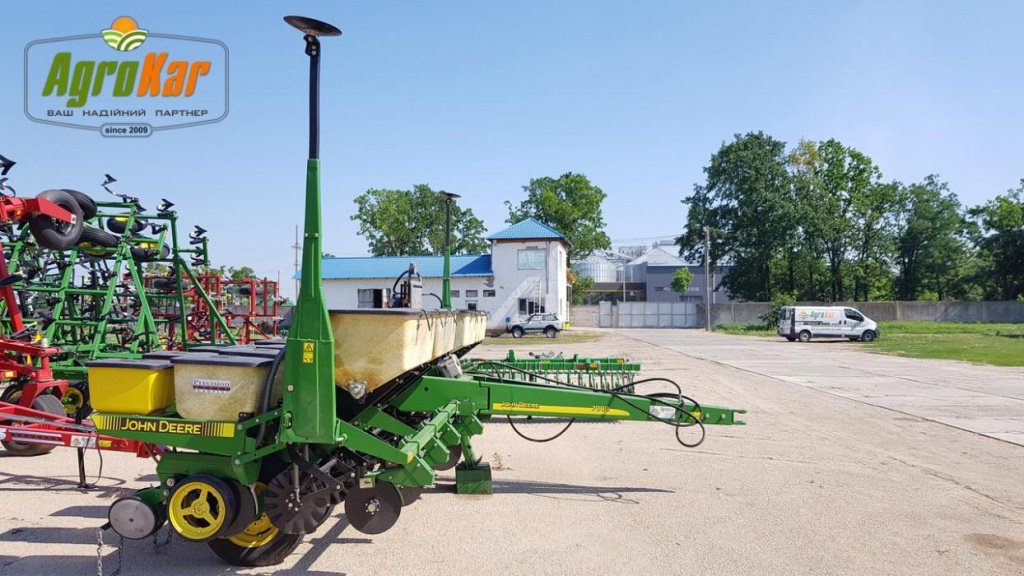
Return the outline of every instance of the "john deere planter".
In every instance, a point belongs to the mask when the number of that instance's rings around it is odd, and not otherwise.
[[[703,438],[704,424],[742,424],[735,417],[744,410],[702,406],[676,392],[643,396],[625,390],[644,381],[629,379],[620,387],[596,391],[521,365],[492,361],[459,362],[461,357],[482,341],[487,317],[476,311],[402,309],[327,311],[321,285],[321,211],[319,143],[319,74],[322,38],[342,34],[335,26],[309,18],[289,16],[284,21],[303,32],[310,67],[309,152],[306,183],[302,278],[293,323],[286,342],[106,363],[89,369],[95,405],[104,407],[92,420],[104,434],[169,447],[156,465],[160,484],[114,502],[109,511],[110,526],[125,538],[145,538],[167,522],[188,541],[206,542],[217,555],[234,565],[259,566],[280,563],[306,535],[326,521],[340,504],[353,528],[373,535],[390,529],[419,489],[434,483],[436,471],[454,468],[458,493],[491,493],[490,469],[472,449],[472,437],[483,432],[483,422],[495,415],[651,421]]]

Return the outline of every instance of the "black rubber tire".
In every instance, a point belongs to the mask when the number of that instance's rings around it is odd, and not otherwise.
[[[165,243],[161,248],[159,256],[156,251],[148,248],[132,247],[131,252],[132,258],[140,262],[147,262],[159,259],[167,259],[170,254],[170,247]]]
[[[525,332],[522,327],[516,326],[512,328],[511,333],[513,338],[521,338],[524,336]]]
[[[555,338],[557,335],[557,329],[553,327],[549,326],[550,327],[545,328],[544,333],[547,338]]]
[[[83,219],[88,220],[96,216],[98,208],[94,199],[88,195],[79,191],[71,189],[60,189],[62,190],[70,195],[79,205],[82,211]]]
[[[126,218],[122,219],[117,217],[110,217],[106,219],[106,228],[110,231],[117,234],[124,234],[126,227]],[[133,222],[133,233],[140,233],[148,224],[145,220],[137,219]]]
[[[30,444],[26,444],[4,441],[1,445],[12,455],[22,457],[28,457],[37,456],[51,452],[56,446],[50,445]],[[33,400],[32,405],[33,409],[49,413],[54,415],[65,416],[66,414],[64,407],[60,400],[56,396],[49,394],[43,394],[38,396]]]
[[[786,338],[789,342],[793,342],[797,340],[797,338],[792,336],[787,336]]]
[[[152,280],[152,289],[163,292],[172,292],[177,291],[177,281],[173,278],[156,278]]]
[[[871,330],[866,330],[861,336],[861,341],[869,343],[875,340],[876,336],[875,332]]]
[[[293,535],[278,531],[277,535],[270,543],[260,547],[250,548],[238,546],[226,538],[212,540],[206,543],[214,553],[229,564],[242,567],[261,567],[277,565],[281,563],[292,553],[302,540],[302,535]]]
[[[810,331],[804,330],[799,333],[798,336],[799,341],[803,343],[807,343],[811,340],[812,336]]]
[[[74,217],[75,223],[59,222],[48,216],[41,214],[34,216],[29,222],[30,229],[37,242],[41,247],[53,250],[65,250],[76,244],[84,230],[84,220],[81,207],[75,199],[65,191],[56,189],[43,191],[36,197],[45,199],[69,211]]]
[[[79,244],[88,244],[94,246],[112,248],[117,246],[119,242],[118,238],[112,234],[100,229],[87,226],[82,230]]]

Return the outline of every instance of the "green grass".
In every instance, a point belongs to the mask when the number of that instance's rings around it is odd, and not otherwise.
[[[601,334],[593,332],[575,332],[570,330],[566,330],[559,333],[557,337],[552,339],[548,338],[542,334],[527,334],[523,338],[517,339],[513,338],[510,334],[505,334],[495,337],[486,337],[483,343],[485,345],[502,345],[555,346],[559,346],[567,344],[573,344],[597,341],[603,337]]]
[[[722,323],[714,327],[714,331],[734,335],[761,336],[777,336],[777,331],[773,328],[767,328],[763,323]]]
[[[872,343],[863,345],[870,351],[906,357],[936,359],[947,359],[1006,366],[1024,366],[1024,324],[987,323],[961,323],[917,321],[913,322],[880,322],[881,337]],[[775,329],[766,328],[762,323],[725,323],[715,327],[716,332],[735,335],[770,337],[778,337]]]
[[[870,351],[915,358],[947,359],[1006,366],[1024,366],[1024,324],[970,324],[934,322],[882,322],[880,328],[882,337],[867,346]]]

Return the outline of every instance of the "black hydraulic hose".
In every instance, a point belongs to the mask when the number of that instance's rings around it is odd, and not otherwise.
[[[260,415],[264,414],[269,411],[269,407],[271,400],[273,383],[280,365],[285,356],[286,348],[281,348],[275,356],[272,363],[265,383],[261,400],[260,411]],[[260,424],[257,435],[255,444],[258,448],[262,444],[266,430],[266,420]]]
[[[675,396],[682,405],[684,400],[692,402],[697,412],[703,415],[703,410],[700,404],[693,399],[682,394],[680,386],[675,381],[662,377],[652,377],[625,384],[604,392],[609,394],[637,410],[643,412],[641,408],[629,400],[628,397],[644,398],[654,403],[670,407],[687,415],[690,422],[677,422],[652,414],[648,416],[656,420],[674,427],[677,442],[685,447],[695,447],[700,445],[706,437],[706,429],[700,419],[680,406],[675,406],[660,399],[658,394],[647,395],[631,394],[624,394],[616,391],[623,388],[642,383],[658,381],[668,382],[674,386],[678,392]],[[528,375],[532,377],[566,387],[593,390],[584,386],[570,384],[549,378],[539,374],[501,362],[485,361],[478,364],[505,368]],[[698,426],[700,433],[699,439],[693,443],[683,442],[679,430],[686,427]],[[562,435],[574,422],[570,421],[562,431],[547,440],[539,440],[526,437],[513,427],[517,434],[525,439],[536,442],[550,441]],[[504,380],[495,370],[494,374],[500,380]]]
[[[397,289],[398,285],[401,281],[404,276],[408,274],[410,274],[410,270],[406,269],[408,270],[403,271],[396,279],[394,283],[393,282],[392,293],[394,293]]]

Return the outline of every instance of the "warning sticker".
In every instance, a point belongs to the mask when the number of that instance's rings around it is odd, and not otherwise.
[[[93,448],[96,444],[96,440],[95,436],[83,436],[75,435],[70,437],[70,447],[81,448]]]
[[[195,378],[193,380],[192,387],[193,391],[205,393],[224,394],[230,393],[232,384],[231,381],[225,380],[215,380]]]
[[[302,362],[308,364],[314,362],[314,354],[315,346],[313,342],[307,342],[303,344],[303,353]]]

